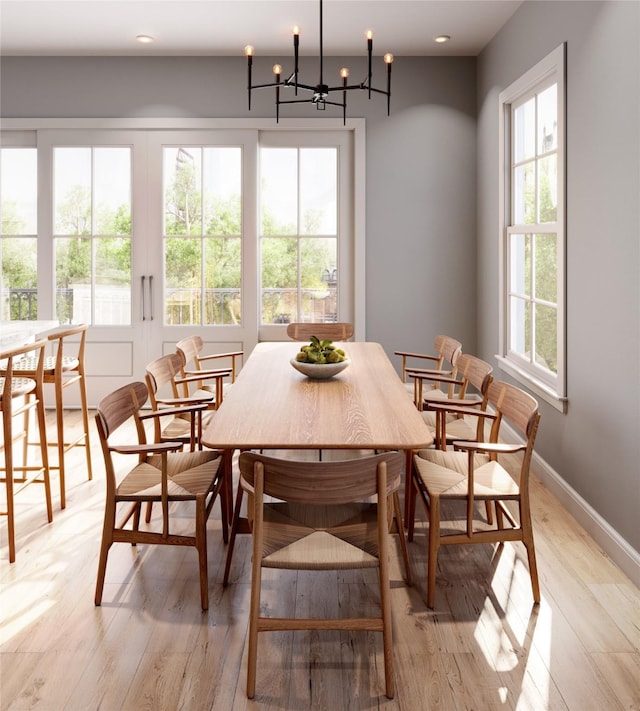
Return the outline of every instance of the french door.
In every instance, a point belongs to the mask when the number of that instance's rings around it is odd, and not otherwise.
[[[350,132],[263,132],[253,129],[225,130],[38,130],[38,317],[90,323],[86,356],[90,402],[95,404],[104,394],[133,379],[143,379],[147,362],[174,349],[176,342],[186,335],[201,334],[209,353],[243,349],[248,355],[259,340],[284,340],[287,320],[354,320],[353,148]]]

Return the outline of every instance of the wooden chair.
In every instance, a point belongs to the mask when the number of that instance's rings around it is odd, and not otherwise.
[[[408,523],[409,540],[413,539],[416,492],[420,497],[428,515],[428,560],[427,605],[433,609],[435,601],[435,584],[439,546],[446,545],[522,541],[526,548],[534,601],[538,604],[540,596],[530,510],[529,489],[530,464],[540,417],[536,400],[518,387],[499,381],[494,381],[488,385],[489,411],[480,416],[492,422],[488,442],[461,441],[453,443],[457,450],[421,450],[413,459],[413,477],[414,490],[410,496]],[[442,502],[463,501],[466,511],[463,528],[453,526],[453,531],[445,532],[442,528]],[[479,523],[475,502],[494,502],[496,510],[496,523]],[[524,440],[516,444],[499,442],[500,425],[504,421]],[[521,453],[520,471],[513,477],[501,463],[503,456]],[[517,515],[509,509],[508,504],[517,509]]]
[[[354,330],[352,324],[343,322],[327,323],[298,323],[294,322],[287,325],[287,334],[290,339],[297,341],[306,341],[311,339],[311,336],[315,336],[321,340],[328,339],[335,341],[347,341],[353,336]]]
[[[120,388],[104,398],[97,406],[96,421],[106,469],[106,506],[94,604],[101,605],[109,549],[114,542],[126,542],[134,546],[139,543],[185,546],[194,546],[198,552],[202,610],[208,610],[207,521],[223,483],[221,459],[218,453],[210,451],[180,452],[182,442],[147,443],[144,422],[148,418],[158,419],[159,412],[140,413],[148,398],[147,386],[141,382],[135,382]],[[172,530],[170,509],[175,502],[195,502],[195,531],[192,535],[178,534]],[[161,503],[162,516],[161,531],[140,528],[141,505],[145,503]],[[132,420],[135,424],[138,442],[134,444],[110,444],[109,439],[120,426]],[[135,456],[138,462],[118,483],[113,454]],[[121,503],[129,503],[130,507],[120,522],[116,523],[118,509]],[[201,404],[190,407],[194,411],[207,405]],[[226,518],[223,506],[223,525],[226,530]],[[131,528],[124,528],[131,519]]]
[[[470,354],[461,353],[456,361],[456,377],[439,373],[428,374],[409,371],[411,377],[415,379],[416,402],[425,422],[435,433],[435,446],[446,450],[447,444],[455,440],[484,440],[483,432],[478,431],[484,419],[468,416],[472,421],[465,419],[465,415],[451,409],[457,407],[473,408],[480,412],[485,411],[487,406],[487,390],[492,378],[493,367],[488,363]],[[423,395],[423,381],[439,383],[441,386],[457,388],[453,398],[441,399],[425,399]],[[473,393],[473,398],[467,397]]]
[[[47,341],[43,339],[28,345],[6,350],[0,353],[0,413],[2,417],[3,440],[0,447],[4,454],[4,462],[0,470],[2,474],[0,481],[6,485],[7,510],[0,513],[7,516],[8,522],[9,563],[15,562],[16,553],[15,538],[15,512],[14,499],[15,495],[32,483],[44,484],[48,521],[52,523],[53,517],[43,393],[43,374]],[[37,417],[39,436],[40,464],[28,465],[27,446],[28,419],[34,409]],[[23,358],[28,358],[36,364],[33,375],[25,376],[15,369],[15,364]],[[22,464],[16,464],[14,457],[14,445],[18,442],[22,442]],[[13,419],[18,417],[23,417],[23,425],[15,431]]]
[[[445,335],[437,335],[434,340],[434,346],[436,353],[432,355],[403,351],[394,351],[395,355],[400,355],[402,360],[402,380],[405,384],[406,389],[413,395],[414,401],[418,406],[418,394],[416,388],[417,382],[411,374],[421,375],[436,373],[455,377],[457,360],[461,352],[462,346],[460,342],[455,339]],[[422,388],[422,399],[441,399],[454,396],[454,387],[451,383],[444,391],[438,387],[438,383],[434,381],[428,389]],[[415,363],[416,359],[424,365],[431,364],[432,368],[418,367]]]
[[[84,447],[85,451],[88,479],[92,480],[92,471],[85,366],[85,344],[88,325],[81,324],[53,332],[48,335],[48,341],[56,347],[55,355],[46,357],[44,363],[43,382],[54,386],[55,399],[57,440],[53,441],[49,440],[48,445],[57,449],[58,459],[57,465],[50,465],[51,470],[59,469],[61,508],[66,507],[66,467],[65,454],[75,447]],[[83,431],[73,441],[65,441],[64,390],[77,383],[80,395]],[[25,358],[15,363],[15,370],[20,371],[22,376],[31,378],[35,377],[38,362],[33,358]],[[79,343],[73,339],[80,336]]]
[[[183,357],[177,353],[171,353],[156,359],[147,365],[145,378],[147,385],[151,408],[162,414],[154,422],[156,442],[171,441],[179,441],[193,449],[197,446],[201,448],[200,441],[203,424],[206,425],[210,416],[203,416],[200,410],[194,419],[189,410],[181,411],[179,408],[197,404],[205,404],[204,410],[211,409],[215,396],[212,392],[201,390],[185,396],[181,391],[181,386],[199,381],[196,376],[182,377]],[[206,377],[222,380],[223,374],[218,374]]]
[[[388,503],[400,485],[404,469],[404,456],[396,451],[359,459],[328,462],[303,462],[277,459],[251,452],[244,452],[239,456],[240,484],[248,495],[247,508],[253,535],[252,580],[249,623],[247,696],[252,699],[255,694],[258,632],[293,630],[362,630],[382,632],[387,698],[394,697],[394,680],[389,575],[389,534],[392,510]],[[376,617],[348,618],[274,618],[261,615],[261,581],[263,568],[297,569],[310,571],[373,568],[379,572],[380,615]],[[272,497],[277,500],[268,504],[264,497]]]
[[[239,370],[237,361],[244,356],[243,351],[238,351],[207,355],[200,355],[204,345],[201,336],[193,335],[180,340],[176,345],[176,351],[182,358],[181,376],[183,380],[183,396],[188,397],[199,391],[209,392],[214,396],[210,406],[213,409],[217,409],[223,400],[224,394],[233,383]],[[213,369],[203,367],[203,363],[210,362],[214,364],[228,362],[228,367]],[[191,376],[202,375],[201,380],[190,380]],[[205,382],[213,379],[213,383]],[[190,385],[195,386],[195,391]]]

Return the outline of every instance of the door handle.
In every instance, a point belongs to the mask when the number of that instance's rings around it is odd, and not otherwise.
[[[153,297],[153,289],[152,291],[153,283],[153,275],[149,275],[149,289],[150,311],[150,320],[152,321],[154,320],[153,309],[154,298]]]
[[[145,293],[145,281],[146,277],[141,275],[141,293],[142,301],[141,299],[142,315],[142,321],[146,321],[146,316]]]

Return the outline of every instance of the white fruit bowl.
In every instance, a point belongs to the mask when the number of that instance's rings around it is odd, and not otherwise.
[[[297,361],[294,357],[289,361],[295,369],[307,377],[314,379],[328,379],[338,374],[348,367],[351,359],[347,358],[343,361],[335,363],[319,364]]]

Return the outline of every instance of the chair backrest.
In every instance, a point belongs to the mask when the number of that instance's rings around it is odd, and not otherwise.
[[[101,442],[105,442],[111,435],[116,430],[125,422],[136,415],[145,404],[149,396],[148,389],[144,382],[134,382],[123,386],[101,399],[96,408],[96,420]]]
[[[251,494],[253,490],[257,468],[261,467],[264,472],[264,494],[286,501],[305,504],[332,505],[361,500],[378,494],[378,468],[383,467],[386,471],[387,495],[391,495],[401,485],[405,463],[404,456],[398,452],[388,452],[366,457],[332,461],[298,461],[270,457],[265,455],[247,451],[241,454],[239,459],[242,487]]]
[[[462,383],[457,394],[460,398],[464,398],[468,391],[469,384],[473,387],[477,394],[481,394],[485,402],[487,397],[487,389],[492,379],[493,368],[490,364],[472,355],[465,353],[460,353],[456,361],[457,377]]]
[[[353,325],[345,322],[327,323],[298,323],[294,322],[287,325],[287,334],[292,340],[301,341],[310,340],[313,335],[321,340],[325,339],[329,339],[337,341],[345,341],[351,338],[354,332]]]
[[[154,360],[146,366],[146,381],[152,408],[157,410],[157,394],[165,385],[170,385],[171,389],[171,396],[176,398],[180,397],[175,378],[180,376],[182,367],[182,357],[177,353],[170,353]]]
[[[506,382],[494,380],[488,385],[487,394],[489,404],[498,416],[491,425],[490,441],[498,442],[500,427],[504,420],[525,442],[525,448],[522,461],[519,481],[521,492],[525,492],[527,488],[527,482],[532,454],[540,419],[537,400],[521,389]]]
[[[450,364],[453,375],[456,371],[457,360],[462,350],[462,343],[453,338],[445,335],[437,335],[434,340],[435,348],[440,357],[438,362],[437,369],[443,369],[446,362]]]
[[[189,363],[193,363],[197,369],[201,369],[200,363],[197,357],[203,347],[203,341],[201,337],[196,335],[192,335],[184,338],[177,342],[176,347],[176,352],[182,356],[184,369]]]

